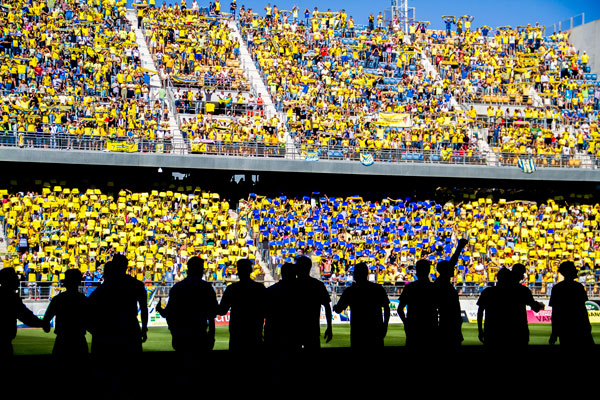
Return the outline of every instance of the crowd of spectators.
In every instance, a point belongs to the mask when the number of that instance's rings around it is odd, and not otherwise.
[[[540,24],[515,27],[474,27],[472,17],[444,17],[446,31],[429,29],[427,21],[411,23],[405,28],[399,20],[384,21],[382,14],[370,15],[368,25],[360,26],[344,10],[304,9],[283,10],[269,4],[259,11],[234,4],[226,15],[217,1],[204,10],[198,3],[155,6],[155,2],[136,4],[137,18],[157,71],[142,68],[136,34],[126,16],[126,3],[121,0],[86,1],[62,0],[50,5],[34,1],[8,0],[0,13],[4,27],[0,35],[3,55],[0,61],[0,145],[51,148],[95,150],[107,149],[109,142],[127,142],[129,151],[169,151],[172,145],[168,122],[169,109],[164,87],[174,88],[175,111],[182,114],[225,114],[235,126],[242,115],[263,114],[262,99],[250,98],[251,88],[240,61],[240,43],[235,23],[266,84],[276,108],[302,155],[315,150],[326,157],[358,159],[359,153],[372,152],[377,161],[403,160],[413,153],[424,154],[430,161],[485,162],[487,156],[480,151],[478,130],[488,127],[488,143],[503,164],[512,164],[521,156],[535,157],[540,165],[579,166],[578,154],[588,154],[599,160],[598,112],[600,107],[600,88],[595,75],[590,73],[589,54],[576,49],[565,32],[548,35]],[[458,106],[454,99],[463,104],[482,103],[490,105],[485,116]],[[401,125],[382,124],[381,113],[395,113],[405,120]],[[152,92],[149,78],[156,73],[162,79],[162,96]],[[259,125],[271,126],[266,117]]]
[[[253,196],[240,204],[241,216],[246,209],[254,239],[261,244],[262,256],[274,269],[302,254],[310,254],[320,266],[323,279],[344,282],[350,279],[354,264],[363,261],[369,264],[373,279],[380,283],[397,283],[414,279],[414,264],[418,259],[427,258],[435,265],[438,260],[449,259],[459,238],[467,238],[469,243],[460,257],[454,283],[462,288],[482,286],[494,280],[499,268],[519,262],[527,266],[527,281],[538,288],[556,282],[558,264],[565,258],[573,259],[589,273],[591,288],[595,288],[596,272],[600,272],[600,239],[598,228],[600,221],[600,206],[591,202],[588,195],[582,203],[568,204],[562,199],[549,199],[545,202],[525,201],[511,201],[489,197],[469,198],[441,203],[432,200],[388,199],[369,201],[359,197],[331,198],[325,196],[318,198],[305,197],[299,198]]]
[[[235,264],[239,258],[254,258],[256,248],[252,240],[247,237],[247,226],[230,211],[229,203],[217,194],[197,190],[186,193],[169,191],[134,193],[124,190],[111,194],[104,193],[97,189],[82,190],[58,187],[45,188],[39,192],[2,192],[2,205],[0,217],[4,225],[10,257],[4,260],[4,265],[13,266],[32,281],[59,281],[68,268],[78,267],[84,274],[93,276],[98,273],[98,269],[116,253],[125,254],[129,260],[129,272],[144,282],[171,281],[183,273],[189,257],[200,253],[206,262],[207,279],[219,281],[230,278],[235,272]],[[261,273],[259,266],[253,276]]]
[[[177,4],[168,6],[164,4],[159,8],[149,7],[142,18],[144,33],[150,51],[164,83],[169,78],[172,85],[198,88],[207,87],[232,90],[249,91],[249,84],[240,65],[240,44],[236,38],[227,18],[206,15],[197,9],[182,9]]]
[[[496,104],[488,107],[486,124],[493,130],[502,130],[501,136],[505,140],[489,142],[500,152],[538,156],[541,162],[548,165],[558,163],[560,159],[568,158],[572,165],[578,161],[573,158],[577,153],[597,155],[598,115],[600,108],[600,87],[596,76],[590,74],[589,55],[584,51],[578,51],[568,40],[568,33],[558,32],[548,36],[544,34],[544,28],[538,25],[513,28],[501,27],[494,30],[486,26],[462,32],[450,32],[431,31],[423,48],[444,79],[450,82],[454,96],[463,103],[475,103]],[[526,106],[521,109],[503,112],[503,106],[497,104]],[[540,98],[541,104],[533,104],[536,95]],[[529,133],[535,131],[545,131],[542,135]]]
[[[3,260],[5,266],[13,266],[31,281],[58,282],[68,268],[78,267],[90,283],[102,278],[102,265],[116,253],[125,254],[129,260],[129,273],[146,282],[172,282],[185,276],[185,263],[193,254],[205,258],[207,280],[223,282],[235,278],[235,264],[239,258],[262,259],[262,265],[270,268],[276,278],[282,265],[300,255],[309,255],[320,269],[322,280],[343,285],[352,280],[353,265],[365,261],[371,269],[371,280],[397,286],[414,279],[414,266],[417,259],[426,258],[433,262],[449,258],[459,238],[470,241],[461,255],[453,282],[466,293],[472,293],[495,280],[499,268],[519,262],[527,266],[527,282],[541,294],[557,281],[557,266],[566,258],[573,259],[582,271],[582,279],[590,290],[595,290],[600,270],[600,207],[587,195],[578,199],[553,198],[543,202],[465,195],[461,198],[440,201],[385,198],[373,201],[359,197],[331,198],[325,196],[290,198],[283,196],[272,198],[252,194],[235,205],[213,193],[196,190],[136,192],[124,190],[109,194],[96,189],[81,190],[56,187],[35,192],[9,192],[3,189],[0,219],[5,227],[9,256]],[[265,272],[257,262],[252,276],[262,278]]]
[[[227,155],[248,156],[283,156],[285,151],[285,140],[283,136],[284,129],[275,116],[269,119],[259,115],[234,115],[230,118],[214,118],[210,115],[199,115],[194,118],[183,119],[181,125],[184,136],[190,139],[192,152]]]
[[[430,151],[437,153],[439,160],[442,151],[470,153],[477,152],[476,142],[467,129],[467,119],[462,111],[454,109],[450,103],[451,93],[443,81],[425,70],[421,62],[422,49],[417,41],[397,29],[388,30],[379,25],[373,29],[355,30],[353,20],[344,12],[321,12],[316,9],[306,14],[304,21],[292,10],[291,14],[273,8],[266,17],[257,17],[251,9],[240,12],[239,23],[251,53],[261,71],[265,83],[269,87],[277,109],[285,113],[290,131],[302,151],[341,149],[348,159],[365,150],[393,153],[414,152]],[[408,121],[401,126],[376,126],[377,115],[382,112],[391,112],[407,116]],[[379,155],[379,160],[391,160]]]
[[[150,89],[150,72],[142,68],[135,34],[126,17],[126,2],[111,0],[81,2],[73,0],[56,1],[50,8],[45,2],[10,0],[3,4],[0,18],[3,28],[0,34],[0,42],[3,52],[0,62],[0,145],[27,147],[98,150],[105,149],[108,141],[129,142],[136,151],[155,151],[156,139],[168,139],[166,119],[168,112],[166,104],[157,100]]]

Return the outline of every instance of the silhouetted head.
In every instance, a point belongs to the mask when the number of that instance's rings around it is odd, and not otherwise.
[[[252,264],[251,260],[247,259],[248,258],[238,259],[236,266],[237,266],[237,273],[240,280],[248,280],[250,279],[250,275],[252,271]]]
[[[204,273],[204,260],[201,258],[197,256],[193,256],[188,260],[187,267],[187,276],[190,277],[202,277]]]
[[[517,263],[513,265],[512,270],[513,280],[518,283],[519,282],[523,279],[526,269],[525,265],[521,264],[522,263]]]
[[[128,260],[127,257],[121,254],[115,254],[112,260],[114,264],[116,274],[121,275],[123,275],[127,273],[128,264]]]
[[[11,290],[16,290],[19,285],[19,280],[18,276],[15,271],[13,267],[4,267],[0,272],[0,286],[6,289]]]
[[[497,276],[497,280],[499,285],[503,285],[509,282],[510,280],[511,271],[504,267],[503,267],[498,271]]]
[[[82,274],[80,270],[75,268],[72,269],[68,269],[65,273],[65,278],[61,281],[64,287],[68,289],[77,289],[80,284],[82,280]]]
[[[366,263],[363,262],[357,263],[354,268],[354,281],[357,282],[364,282],[368,280],[369,269]]]
[[[287,262],[282,265],[281,270],[281,279],[284,280],[291,280],[295,279],[296,275],[295,266],[293,263]]]
[[[450,262],[445,260],[442,260],[437,263],[436,269],[440,276],[440,277],[444,278],[448,278],[453,276],[454,274],[454,267]]]
[[[301,256],[296,259],[296,273],[298,277],[305,276],[309,276],[312,265],[312,263],[311,259],[306,256]]]
[[[114,261],[109,261],[104,264],[104,271],[103,276],[105,281],[109,282],[116,278],[118,275]]]
[[[431,262],[425,259],[421,259],[416,262],[415,271],[416,269],[416,275],[419,280],[428,280],[431,269]]]
[[[572,261],[564,261],[566,262],[562,262],[559,266],[558,271],[563,276],[565,280],[572,280],[576,278],[577,276],[577,269],[575,265]]]

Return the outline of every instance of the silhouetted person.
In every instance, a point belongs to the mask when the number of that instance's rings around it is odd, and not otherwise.
[[[460,239],[454,253],[449,261],[444,260],[439,261],[436,268],[439,274],[434,283],[436,290],[436,296],[438,304],[439,322],[439,338],[438,343],[445,348],[451,349],[461,345],[463,340],[462,329],[462,322],[461,308],[458,293],[451,281],[461,252],[468,242],[466,239]]]
[[[296,273],[294,264],[290,263],[284,263],[281,268],[281,280],[267,288],[265,294],[266,300],[264,334],[264,341],[266,346],[269,351],[282,354],[284,357],[297,350],[296,327],[295,325],[296,317],[293,311],[296,298],[295,295],[295,289]]]
[[[270,374],[271,384],[283,388],[297,383],[296,363],[299,349],[297,335],[297,323],[295,310],[296,300],[296,266],[292,263],[284,263],[281,268],[281,280],[265,289],[265,313],[264,336],[265,349],[268,353],[272,374]]]
[[[170,291],[167,306],[163,309],[160,302],[157,306],[157,310],[167,321],[172,337],[172,345],[175,350],[185,356],[189,356],[192,360],[197,359],[207,352],[213,349],[215,338],[215,318],[218,305],[215,292],[211,284],[203,280],[204,268],[204,260],[199,257],[195,256],[189,259],[187,265],[187,277],[173,286]]]
[[[62,361],[67,361],[80,362],[85,361],[88,354],[88,344],[85,336],[88,326],[89,311],[88,298],[78,290],[80,284],[82,280],[82,275],[79,269],[68,269],[65,273],[65,277],[62,282],[66,290],[52,298],[44,316],[44,332],[50,332],[50,323],[53,318],[56,317],[54,330],[56,337],[52,353]]]
[[[506,300],[507,310],[510,314],[507,314],[507,323],[513,330],[513,334],[507,339],[511,341],[514,337],[514,346],[521,347],[527,346],[529,342],[529,333],[527,315],[527,305],[536,313],[545,308],[543,304],[536,302],[530,289],[520,283],[523,279],[527,268],[523,264],[517,263],[512,268],[510,276],[512,277],[509,293]]]
[[[138,354],[142,352],[142,344],[147,338],[148,311],[147,304],[147,294],[144,284],[126,273],[128,264],[127,257],[118,254],[113,257],[113,261],[105,263],[103,283],[95,290],[89,296],[93,319],[92,324],[92,353],[102,358],[107,358],[111,354],[115,357],[124,357],[128,355]],[[138,313],[140,316],[142,327],[138,321]]]
[[[323,282],[310,276],[310,272],[312,265],[312,261],[307,256],[300,256],[296,261],[296,272],[297,276],[296,285],[296,300],[297,324],[298,344],[301,349],[312,352],[320,349],[320,325],[321,305],[325,308],[327,327],[324,336],[327,343],[331,341],[332,337],[332,315],[330,303],[330,296]]]
[[[401,294],[398,309],[398,314],[403,322],[406,336],[406,346],[413,348],[417,348],[429,350],[434,346],[438,328],[438,313],[435,288],[429,277],[431,265],[428,260],[422,259],[417,261],[416,266],[416,272],[417,280],[406,285]],[[403,310],[407,307],[407,313]]]
[[[352,350],[367,351],[379,350],[383,348],[388,326],[390,315],[389,299],[383,286],[368,280],[369,269],[366,263],[360,262],[354,268],[354,283],[343,292],[338,302],[333,308],[335,312],[340,313],[350,306],[351,331],[350,336]]]
[[[478,324],[478,336],[480,341],[491,348],[502,347],[505,343],[506,335],[510,334],[506,324],[506,318],[507,308],[506,310],[505,299],[508,294],[508,287],[510,284],[510,270],[503,267],[497,272],[497,282],[495,286],[488,287],[483,290],[477,302],[478,308],[477,320]]]
[[[17,333],[17,319],[27,325],[34,327],[43,327],[43,321],[33,314],[33,312],[26,307],[17,293],[19,282],[18,276],[13,267],[5,267],[0,272],[0,360],[5,360],[13,355],[13,349],[12,342]]]
[[[229,324],[230,339],[229,344],[229,349],[233,351],[258,351],[262,347],[263,339],[263,326],[265,315],[265,289],[264,285],[251,279],[250,275],[252,271],[252,262],[248,259],[240,259],[237,263],[237,274],[240,280],[228,286],[224,292],[219,305],[217,314],[221,315],[225,315],[231,308]]]
[[[552,291],[549,304],[552,309],[552,332],[549,341],[550,344],[555,344],[558,338],[560,342],[561,347],[572,348],[584,348],[593,345],[594,341],[591,332],[591,326],[585,302],[589,299],[583,285],[575,280],[577,276],[577,269],[572,261],[565,261],[559,265],[558,271],[564,278],[564,280],[556,284]]]
[[[147,294],[144,284],[126,273],[128,262],[126,257],[121,255],[115,255],[112,260],[106,263],[104,269],[104,282],[89,295],[90,313],[90,325],[92,336],[91,352],[93,365],[96,374],[104,377],[105,383],[102,387],[107,397],[114,397],[118,394],[124,397],[132,396],[137,384],[137,377],[141,377],[142,367],[140,363],[143,349],[141,344],[147,340],[148,309],[147,304]],[[142,326],[138,320],[139,313]]]

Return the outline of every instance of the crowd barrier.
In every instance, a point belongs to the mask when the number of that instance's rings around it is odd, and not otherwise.
[[[517,166],[519,158],[527,160],[532,159],[535,163],[536,166],[565,168],[577,168],[582,167],[582,163],[580,159],[570,155],[558,155],[540,154],[518,153],[507,153],[500,152],[496,153],[500,165],[505,166]],[[597,164],[592,164],[592,168],[597,168]]]
[[[134,136],[128,139],[122,138],[113,138],[105,136],[87,135],[75,135],[67,133],[36,133],[8,131],[0,132],[0,147],[28,148],[62,150],[80,150],[151,153],[170,153],[173,148],[172,138],[153,139],[145,137]]]
[[[63,290],[59,282],[49,281],[31,281],[20,283],[18,293],[23,300],[38,301],[47,301]],[[461,297],[477,297],[486,287],[495,286],[496,281],[482,280],[481,281],[455,282],[454,285]],[[167,298],[171,289],[175,282],[169,282],[143,281],[153,297]],[[526,282],[522,283],[529,288],[534,296],[549,297],[555,282]],[[322,280],[334,301],[342,294],[345,289],[351,285],[353,281]],[[395,299],[399,297],[403,289],[411,281],[401,281],[391,282],[377,282],[382,285],[389,297]],[[86,295],[90,294],[100,285],[102,281],[81,281],[80,291]],[[223,281],[208,281],[213,287],[218,297],[222,295],[225,289],[233,280],[225,280]],[[589,298],[598,297],[599,289],[595,283],[583,283]],[[277,281],[256,280],[266,286],[270,286]]]

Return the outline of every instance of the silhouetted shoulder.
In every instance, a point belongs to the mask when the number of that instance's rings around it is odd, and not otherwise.
[[[330,300],[329,294],[323,282],[317,279],[310,277],[298,279],[296,281],[297,294],[301,297],[310,299],[314,301],[318,301],[320,305],[321,304],[328,304]]]
[[[488,287],[483,290],[479,296],[479,297],[476,304],[479,306],[485,307],[489,305],[490,300],[492,299],[494,295],[497,290],[497,287]]]
[[[558,283],[553,287],[549,303],[550,307],[560,306],[563,302],[574,303],[583,303],[588,300],[587,292],[582,284],[578,282],[569,280],[570,281],[565,280]]]

